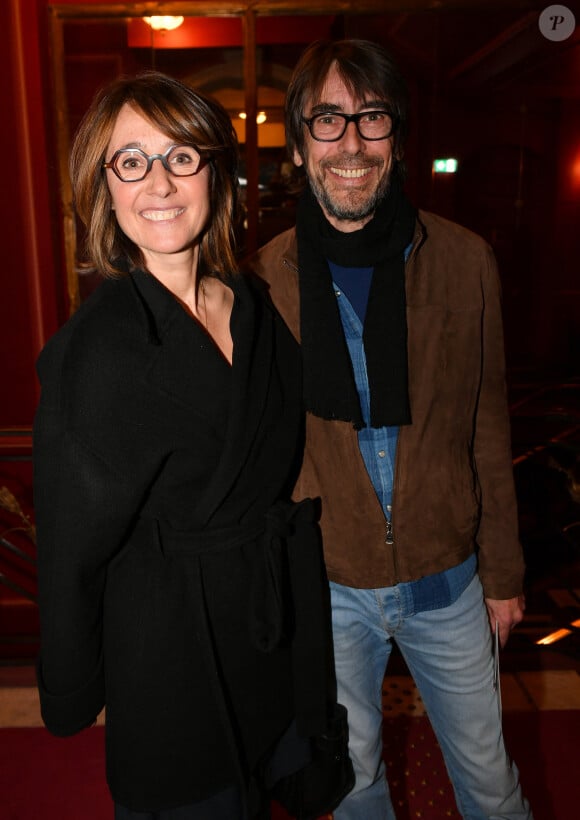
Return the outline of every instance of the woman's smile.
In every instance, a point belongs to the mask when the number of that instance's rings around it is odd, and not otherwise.
[[[150,221],[156,221],[156,222],[173,220],[185,212],[185,208],[176,208],[172,209],[151,209],[141,212],[142,217]]]

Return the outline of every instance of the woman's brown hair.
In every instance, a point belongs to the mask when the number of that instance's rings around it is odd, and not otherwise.
[[[86,266],[95,269],[105,277],[121,276],[125,267],[120,260],[128,260],[131,266],[143,267],[144,263],[140,250],[119,228],[114,212],[103,165],[117,116],[125,104],[130,105],[177,144],[194,145],[208,162],[210,173],[210,219],[200,243],[200,274],[224,278],[236,272],[234,229],[236,215],[238,183],[238,142],[229,116],[219,103],[195,91],[180,81],[158,72],[148,72],[132,78],[120,78],[98,92],[80,124],[73,142],[69,166],[76,212],[86,228]]]

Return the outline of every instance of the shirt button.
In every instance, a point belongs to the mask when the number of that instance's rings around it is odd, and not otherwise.
[[[386,454],[384,450],[380,450],[378,453],[379,458],[384,458]]]
[[[338,290],[335,290],[335,293],[336,297],[340,297],[342,295],[340,290],[336,289]]]

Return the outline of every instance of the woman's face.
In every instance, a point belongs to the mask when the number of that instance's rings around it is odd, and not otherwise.
[[[178,257],[197,256],[197,246],[210,216],[209,191],[209,167],[205,164],[196,174],[189,176],[177,176],[166,170],[160,160],[155,160],[146,176],[140,181],[125,182],[119,179],[111,168],[106,170],[108,184],[117,221],[121,229],[142,251],[148,269],[153,272],[161,265],[178,261]],[[148,155],[165,153],[175,142],[127,103],[119,112],[107,150],[106,158],[109,162],[115,152],[123,148],[139,148]]]

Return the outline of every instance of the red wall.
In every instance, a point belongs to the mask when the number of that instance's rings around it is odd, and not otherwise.
[[[3,159],[0,193],[0,223],[2,227],[2,265],[0,275],[0,428],[25,428],[31,425],[38,394],[34,365],[36,358],[44,343],[67,317],[68,311],[62,254],[53,111],[51,101],[48,23],[49,0],[4,0],[0,5],[0,97],[4,126],[0,131],[0,155]]]
[[[49,92],[47,85],[47,31],[46,8],[32,0],[9,0],[0,7],[0,70],[2,78],[2,112],[6,126],[0,129],[0,154],[3,158],[0,204],[0,222],[3,226],[0,314],[0,368],[2,399],[0,403],[0,428],[28,426],[31,422],[38,395],[33,363],[43,344],[62,320],[64,309],[58,228],[55,206],[57,198],[54,170],[54,152],[51,139]]]

